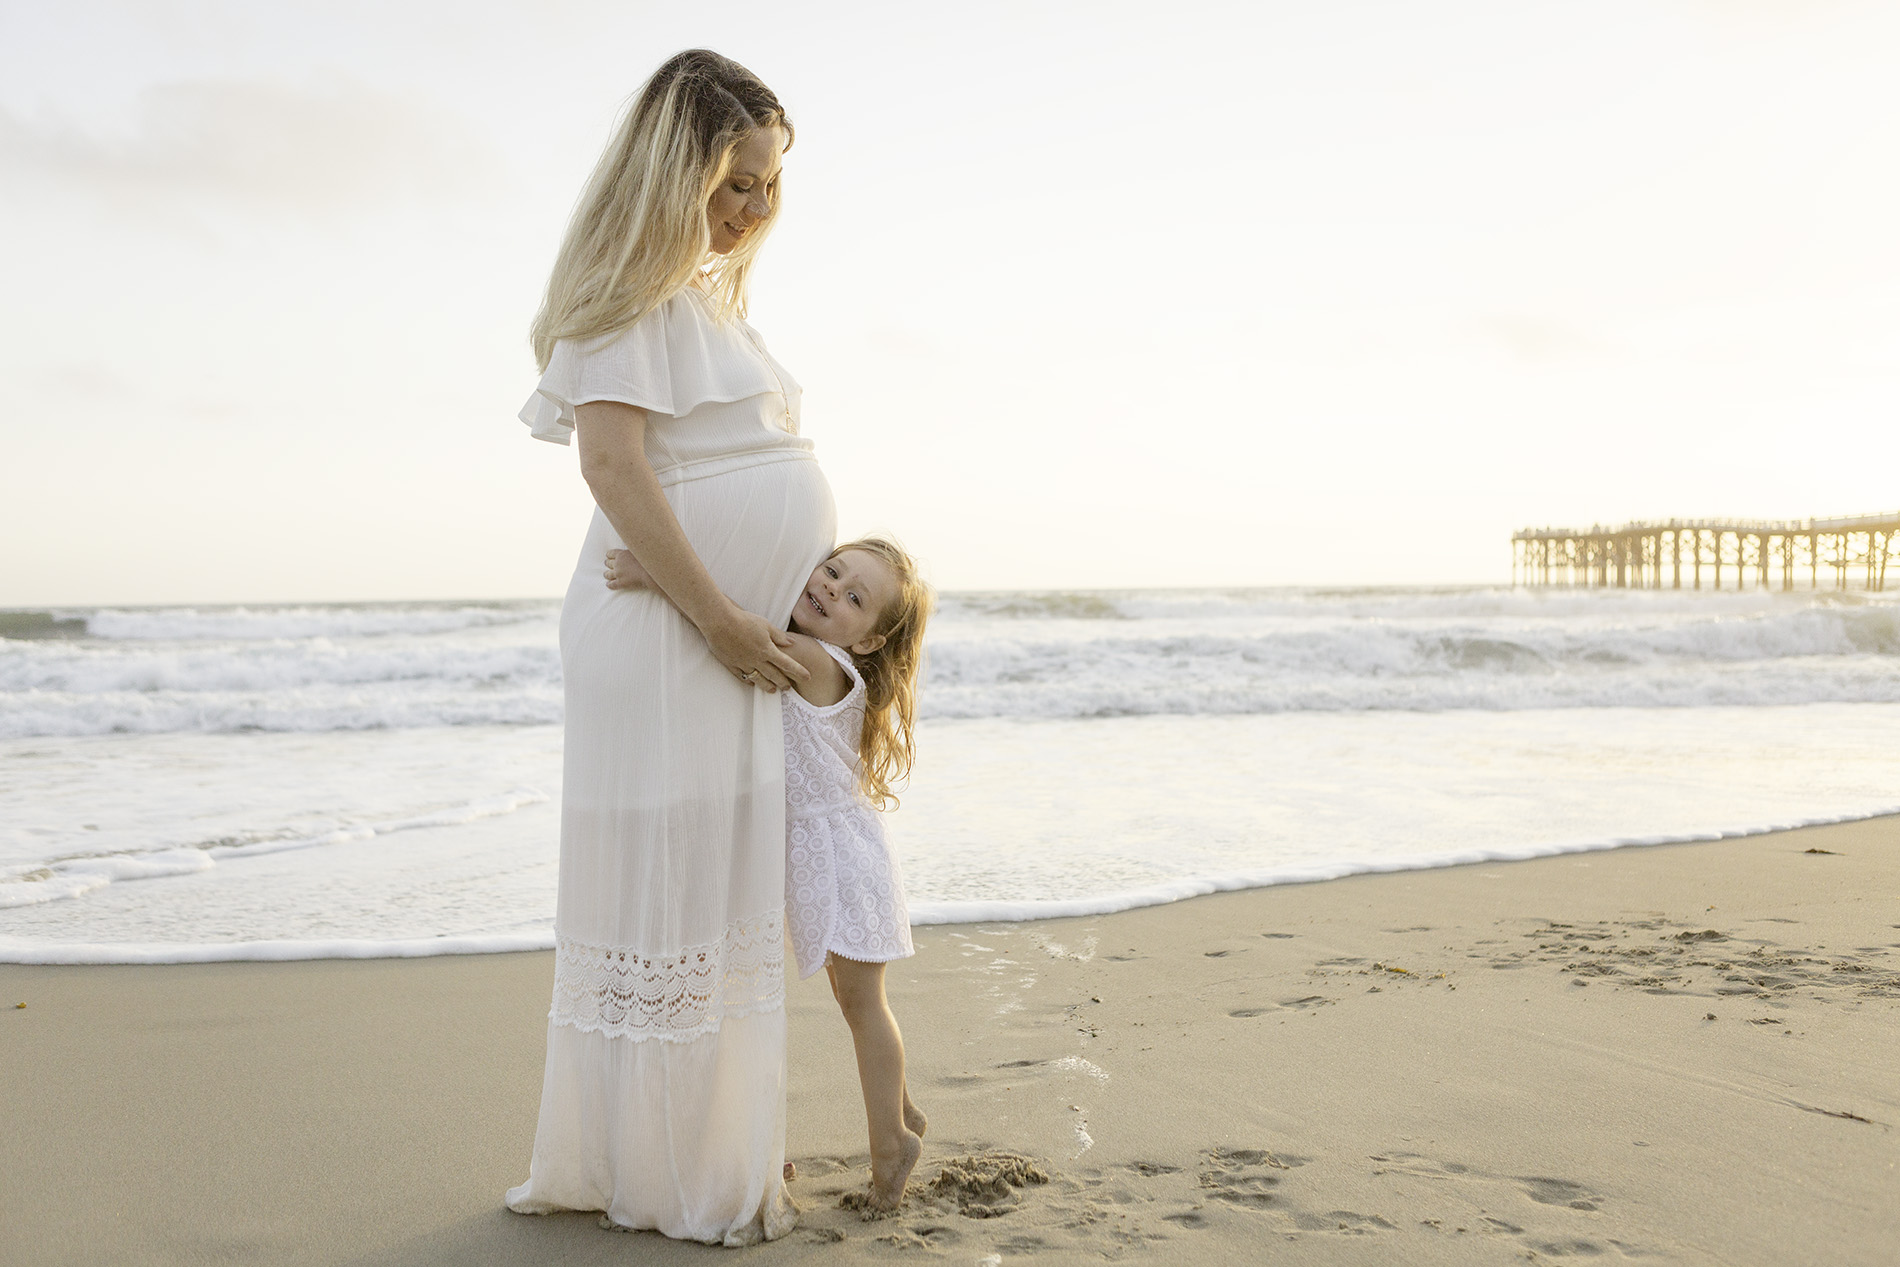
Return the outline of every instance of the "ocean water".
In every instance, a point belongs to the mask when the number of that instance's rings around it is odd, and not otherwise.
[[[1227,888],[1743,833],[1900,811],[1900,602],[1892,595],[1450,589],[979,593],[946,596],[932,630],[915,780],[890,820],[919,923],[1104,912]],[[560,786],[558,603],[506,602],[0,612],[0,961],[81,962],[454,953],[551,945]]]

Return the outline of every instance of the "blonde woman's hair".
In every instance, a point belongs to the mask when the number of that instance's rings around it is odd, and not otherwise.
[[[707,206],[714,189],[730,174],[736,150],[753,133],[775,126],[784,129],[789,149],[793,128],[774,93],[741,64],[703,48],[678,53],[659,68],[637,94],[591,176],[568,225],[530,338],[539,368],[545,370],[558,340],[596,338],[624,329],[701,277],[722,320],[744,315],[749,271],[779,211],[778,180],[767,190],[768,212],[727,255],[712,258]]]
[[[922,579],[915,562],[896,542],[880,537],[868,537],[837,546],[832,557],[853,549],[874,555],[890,567],[898,582],[898,595],[882,613],[872,633],[884,635],[882,646],[867,655],[851,654],[868,690],[859,746],[859,788],[866,798],[879,809],[895,808],[899,801],[891,786],[907,779],[914,762],[914,729],[918,688],[923,659],[924,630],[934,605],[934,593]]]

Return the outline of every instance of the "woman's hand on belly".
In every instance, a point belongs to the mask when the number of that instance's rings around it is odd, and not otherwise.
[[[753,636],[753,630],[742,627],[735,631],[730,658],[721,652],[718,644],[708,635],[715,657],[739,678],[772,693],[780,689],[794,689],[793,677],[803,680],[810,679],[810,670],[788,654],[767,655],[763,658],[747,654],[748,650],[763,650]],[[629,551],[617,549],[607,552],[604,576],[607,587],[614,590],[652,589],[652,579]],[[792,647],[795,641],[787,632],[772,630],[766,625],[771,634],[770,651]],[[751,617],[765,625],[763,618]]]
[[[579,404],[575,411],[581,471],[605,517],[637,561],[650,586],[665,596],[704,636],[715,658],[738,678],[771,691],[790,688],[793,681],[808,678],[808,671],[781,648],[790,638],[765,619],[738,606],[719,588],[690,544],[645,455],[646,412],[620,402],[597,401]]]
[[[793,689],[795,680],[809,680],[810,672],[784,649],[792,644],[791,634],[773,627],[765,618],[733,605],[730,624],[700,626],[715,658],[742,680],[772,693]]]

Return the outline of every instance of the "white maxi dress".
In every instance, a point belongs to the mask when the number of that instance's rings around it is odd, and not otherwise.
[[[867,685],[848,652],[827,642],[819,645],[843,668],[852,684],[844,698],[829,706],[815,706],[793,692],[786,697],[783,714],[787,789],[787,934],[801,978],[812,976],[831,952],[858,962],[884,963],[914,954],[905,893],[898,861],[883,829],[880,813],[863,797],[858,788],[859,744],[866,711]]]
[[[622,1227],[657,1230],[671,1237],[735,1245],[779,1237],[796,1217],[782,1181],[785,1119],[784,903],[785,799],[781,698],[741,683],[714,659],[702,637],[663,597],[651,591],[609,591],[601,577],[606,552],[623,544],[596,508],[561,612],[560,636],[565,698],[565,742],[554,986],[540,1114],[527,1181],[505,1195],[513,1211],[601,1210]],[[578,404],[616,400],[648,411],[647,455],[695,551],[728,597],[783,628],[811,571],[834,544],[833,496],[806,440],[798,437],[799,389],[744,322],[718,323],[705,296],[689,288],[614,337],[582,344],[562,341],[521,416],[539,438],[567,444]]]

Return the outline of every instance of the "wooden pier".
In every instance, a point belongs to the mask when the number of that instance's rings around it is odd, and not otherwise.
[[[1673,520],[1584,529],[1528,528],[1513,534],[1513,583],[1531,586],[1702,589],[1706,575],[1709,588],[1722,590],[1726,573],[1733,588],[1794,589],[1802,578],[1815,590],[1825,574],[1832,589],[1884,590],[1889,560],[1900,561],[1900,511],[1831,519],[1791,521]]]

